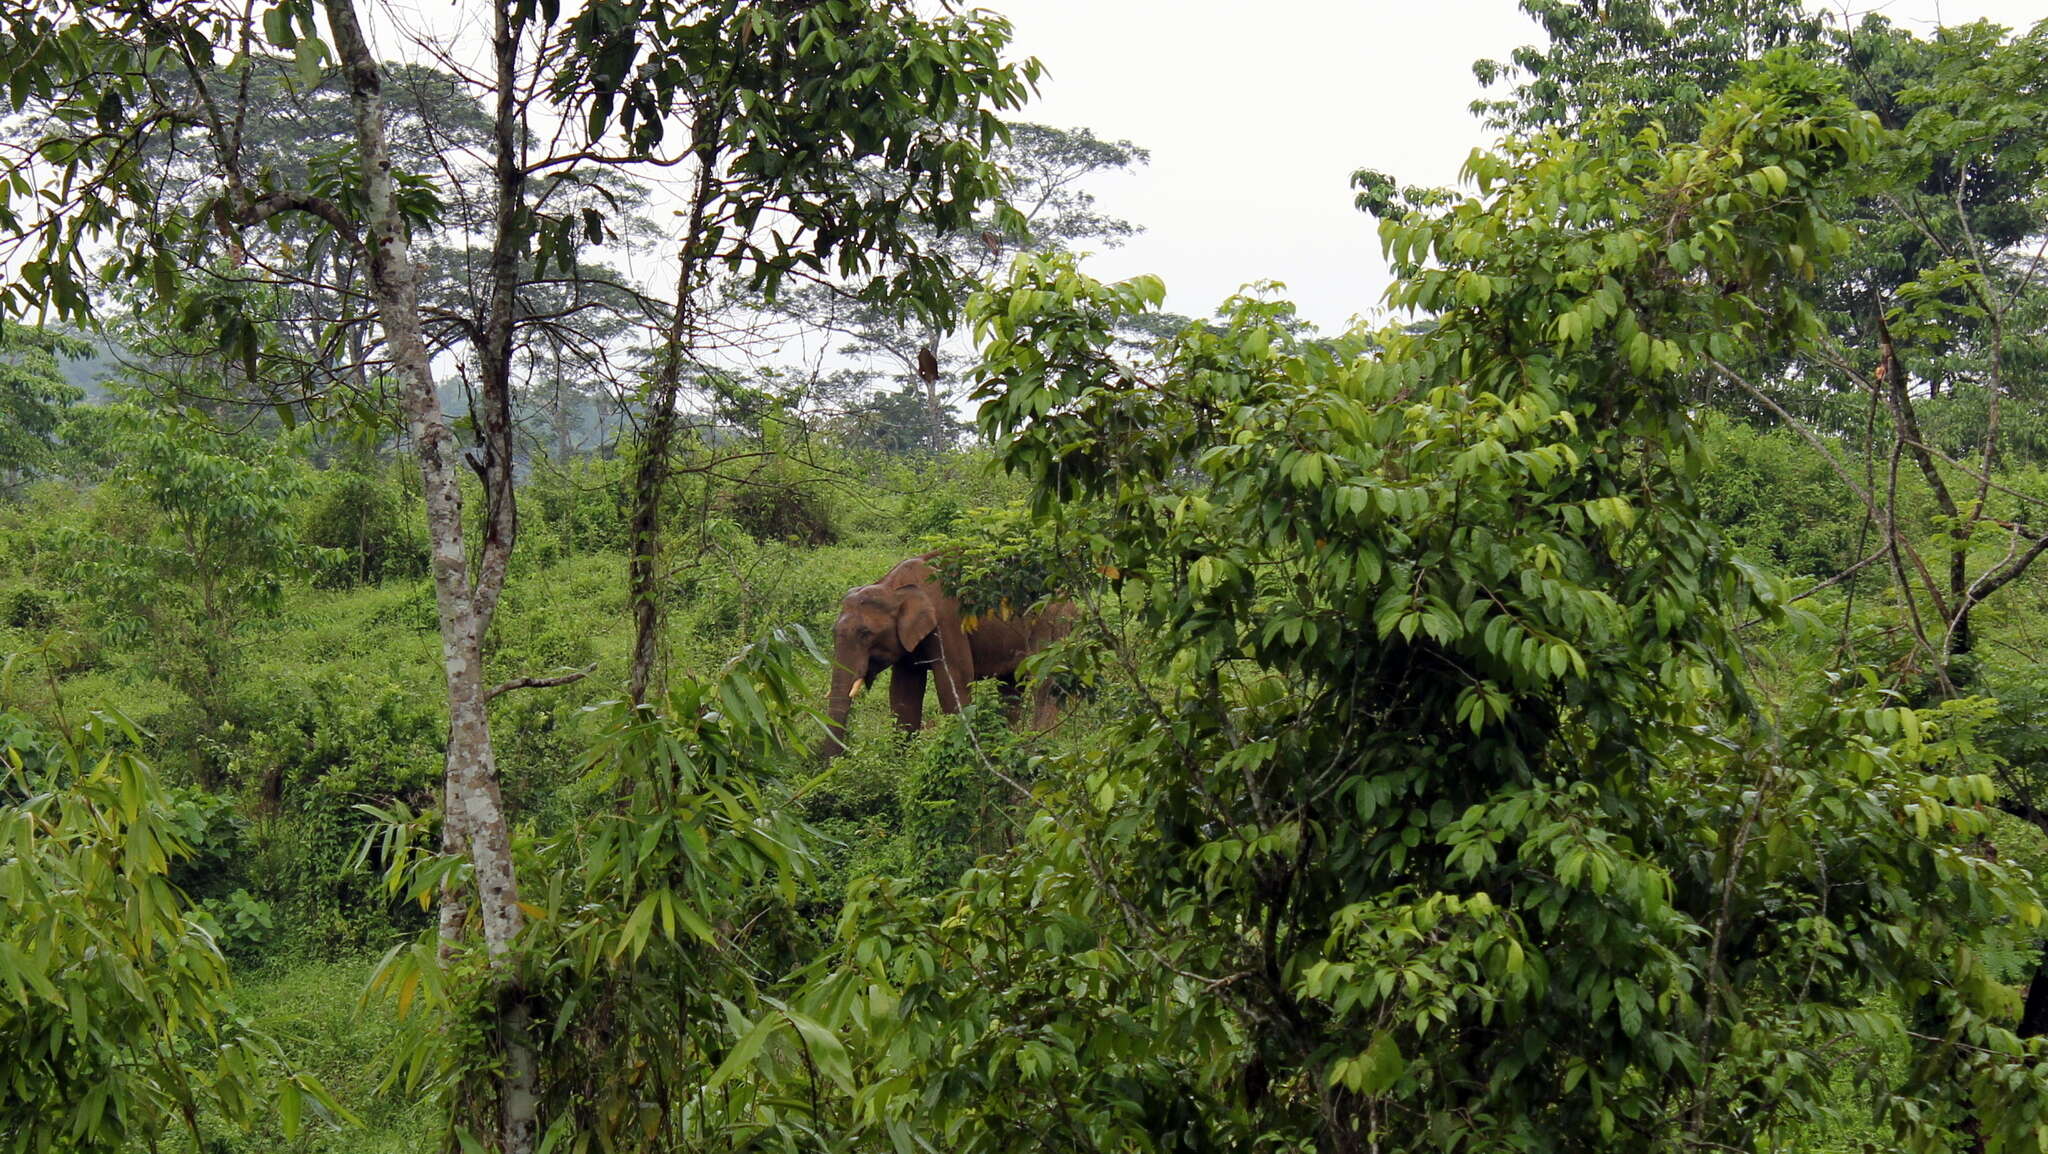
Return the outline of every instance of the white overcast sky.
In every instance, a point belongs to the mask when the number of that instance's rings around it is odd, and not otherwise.
[[[1149,169],[1094,183],[1102,208],[1146,227],[1146,234],[1091,260],[1097,277],[1157,273],[1167,281],[1169,310],[1202,317],[1247,281],[1282,280],[1306,317],[1328,331],[1377,308],[1387,280],[1370,218],[1352,208],[1349,174],[1360,167],[1380,169],[1409,184],[1449,184],[1485,134],[1466,108],[1481,93],[1469,67],[1476,58],[1500,58],[1541,34],[1510,0],[980,0],[1014,21],[1018,54],[1037,56],[1050,71],[1025,117],[1061,127],[1086,126],[1105,138],[1127,138],[1153,152]],[[1851,11],[1881,10],[1896,23],[1921,31],[1985,17],[2016,28],[2048,17],[2048,0],[1855,0]]]

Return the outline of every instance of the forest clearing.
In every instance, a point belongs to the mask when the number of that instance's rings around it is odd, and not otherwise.
[[[0,1],[0,1011],[0,1154],[320,1154],[1711,1152],[2048,1153],[2048,23],[1930,22],[1760,0],[1498,0],[1527,47],[1471,64],[1470,155],[1451,184],[1351,155],[1331,188],[1378,249],[1385,279],[1334,326],[1257,270],[1222,301],[1171,297],[1161,275],[1101,272],[1150,223],[1099,196],[1154,160],[1142,141],[1036,117],[1062,63],[1019,51],[1032,0],[1012,15],[935,0]],[[1232,221],[1194,186],[1151,207],[1223,268],[1234,230],[1290,244],[1292,188]],[[1216,132],[1205,163],[1256,192],[1259,162]],[[1234,90],[1251,102],[1287,62],[1249,58]]]

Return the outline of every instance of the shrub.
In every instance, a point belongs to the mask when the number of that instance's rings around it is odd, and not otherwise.
[[[904,496],[901,511],[902,524],[907,534],[914,539],[950,533],[961,527],[961,521],[971,515],[959,495],[951,492],[942,492],[934,494],[911,493]]]
[[[1703,474],[1699,487],[1702,511],[1709,520],[1725,529],[1730,542],[1752,557],[1795,575],[1826,577],[1839,572],[1857,558],[1862,514],[1825,462],[1792,434],[1715,418],[1706,425],[1706,440],[1714,456],[1714,467]]]
[[[355,858],[371,823],[356,806],[401,798],[425,807],[436,797],[446,727],[436,697],[402,681],[348,671],[311,678],[272,677],[236,696],[232,704],[237,724],[225,726],[210,753],[255,816],[245,827],[235,853],[246,864],[209,887],[206,895],[229,903],[238,887],[268,905],[286,928],[277,935],[303,956],[322,956],[380,941],[418,919],[417,907],[395,908]]]
[[[315,583],[323,588],[340,588],[379,583],[392,577],[416,577],[427,572],[427,546],[389,484],[374,476],[350,471],[327,473],[323,490],[304,526],[305,543],[329,551],[315,567]]]
[[[58,602],[53,595],[37,588],[23,588],[15,591],[7,602],[6,623],[11,628],[34,632],[48,630],[58,622]]]
[[[278,922],[272,904],[254,896],[246,889],[238,888],[223,898],[209,900],[200,904],[201,914],[209,921],[211,931],[224,952],[237,959],[254,959],[263,957],[277,929]]]
[[[946,588],[961,601],[964,610],[970,614],[1019,612],[1049,597],[1075,595],[1088,583],[1091,572],[1083,560],[1086,544],[1080,534],[1059,532],[1054,526],[1036,524],[1020,504],[1001,508],[979,508],[966,514],[961,532],[930,538],[927,544],[938,553],[932,562]]]
[[[528,527],[542,527],[571,554],[623,550],[627,542],[628,508],[625,461],[586,459],[536,470],[519,494],[522,516]]]
[[[676,604],[689,606],[692,633],[703,639],[750,636],[763,626],[797,622],[805,625],[821,645],[829,645],[829,629],[846,589],[877,580],[904,556],[901,550],[812,550],[785,544],[757,544],[734,529],[721,533],[716,522],[704,540],[699,561],[678,573],[670,592]]]
[[[774,480],[746,483],[721,495],[716,509],[759,541],[792,543],[815,547],[836,543],[838,534],[826,494],[815,484]]]
[[[979,857],[1011,847],[1018,824],[1013,809],[1023,802],[1016,786],[1030,784],[1032,773],[1025,747],[1026,737],[1011,727],[993,694],[986,701],[968,705],[960,714],[948,716],[916,742],[899,785],[900,826],[911,847],[912,881],[933,892],[953,884]]]

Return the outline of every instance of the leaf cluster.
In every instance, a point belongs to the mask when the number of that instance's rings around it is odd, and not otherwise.
[[[1112,355],[1118,317],[1157,303],[1157,283],[1098,284],[1059,259],[1029,258],[973,308],[986,353],[983,421],[1033,486],[1040,515],[1080,503],[1100,510],[1113,585],[1158,647],[1143,699],[1111,740],[1060,764],[1029,850],[920,910],[879,889],[850,909],[842,972],[854,1037],[870,1039],[879,1080],[855,1119],[886,1128],[921,1118],[957,1148],[1281,1149],[1311,1136],[1321,1150],[1424,1141],[1439,1149],[1664,1149],[1689,1141],[1743,1148],[1830,1116],[1844,1063],[1907,1149],[1940,1149],[1964,1122],[2022,1145],[2038,1125],[2038,1047],[2010,1032],[2011,995],[1980,963],[1986,927],[2043,917],[2026,878],[1976,853],[1990,782],[1961,770],[1968,713],[1905,710],[1854,676],[1757,701],[1728,618],[1776,608],[1773,585],[1732,558],[1697,506],[1702,456],[1683,386],[1705,366],[1767,355],[1814,324],[1799,282],[1848,241],[1822,207],[1878,145],[1878,128],[1823,71],[1784,55],[1707,108],[1697,142],[1669,143],[1658,131],[1538,137],[1471,161],[1479,195],[1382,225],[1401,280],[1391,298],[1432,316],[1430,326],[1310,340],[1275,301],[1245,297],[1133,364]]]
[[[714,1134],[737,1140],[777,1125],[780,1104],[730,1077],[751,1065],[781,1030],[803,1040],[811,1074],[848,1088],[843,1049],[830,1032],[766,996],[761,978],[786,966],[784,919],[807,861],[802,829],[772,802],[761,767],[797,743],[808,697],[799,668],[822,659],[800,627],[750,646],[713,679],[676,678],[663,711],[609,704],[610,723],[579,766],[590,809],[565,830],[520,846],[528,922],[513,959],[537,1039],[544,1150],[575,1151],[678,1147]],[[478,943],[445,943],[431,933],[390,950],[379,967],[371,990],[394,998],[406,1030],[392,1052],[391,1082],[436,1099],[464,1147],[492,1131],[491,1028],[497,1017],[471,970],[488,964]],[[401,805],[363,809],[378,822],[361,854],[384,864],[388,892],[428,907],[468,876],[465,857],[426,848],[432,820]]]
[[[291,1068],[278,1044],[235,1014],[229,1002],[228,965],[214,939],[169,878],[174,863],[192,853],[178,816],[152,770],[134,752],[140,737],[119,718],[100,716],[75,734],[41,738],[12,716],[0,723],[0,842],[9,848],[0,865],[0,1045],[0,1147],[19,1154],[65,1151],[119,1151],[152,1144],[182,1128],[196,1143],[201,1110],[244,1125],[275,1114],[294,1137],[307,1110],[336,1119],[347,1116],[317,1082]]]

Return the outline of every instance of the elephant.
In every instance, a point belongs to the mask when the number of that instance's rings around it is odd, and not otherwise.
[[[1016,675],[1024,660],[1070,633],[1077,614],[1071,602],[1058,602],[1023,617],[985,616],[968,624],[958,600],[946,592],[930,563],[935,554],[926,554],[900,562],[879,581],[847,591],[834,627],[834,668],[827,704],[829,734],[821,752],[827,761],[843,751],[844,728],[854,694],[886,670],[891,672],[890,705],[900,726],[911,732],[922,726],[927,676],[935,676],[940,706],[945,713],[956,713],[971,700],[971,683],[982,678],[998,678],[1014,719],[1023,705]],[[1049,685],[1041,681],[1034,694],[1033,724],[1041,728],[1051,723],[1055,713]]]

